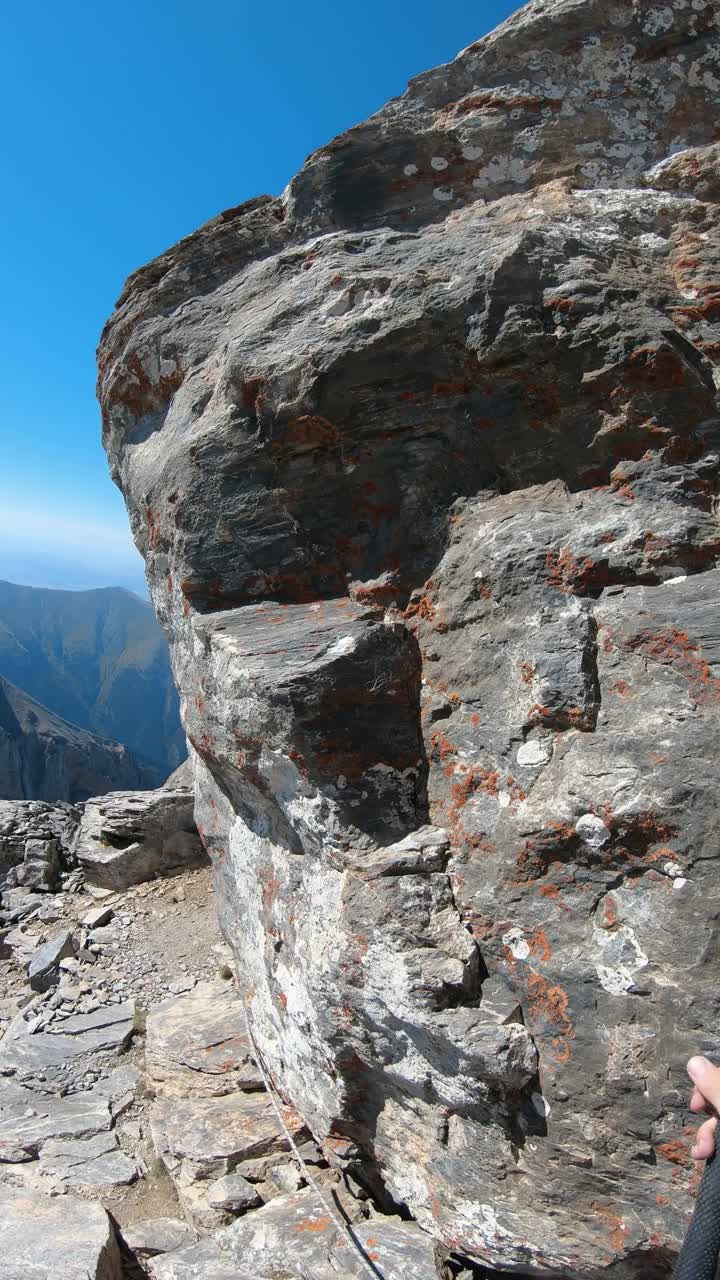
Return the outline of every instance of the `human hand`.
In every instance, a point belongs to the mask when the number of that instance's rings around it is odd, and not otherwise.
[[[690,1102],[690,1109],[697,1113],[705,1111],[710,1114],[710,1118],[703,1123],[696,1134],[695,1143],[691,1150],[692,1157],[697,1160],[704,1160],[713,1155],[716,1145],[716,1132],[720,1107],[720,1068],[714,1067],[704,1056],[695,1056],[687,1063],[687,1071],[695,1087]]]

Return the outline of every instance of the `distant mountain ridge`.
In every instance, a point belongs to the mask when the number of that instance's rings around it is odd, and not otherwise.
[[[121,587],[74,591],[31,587],[0,581],[0,674],[69,724],[126,745],[136,757],[158,764],[162,775],[171,772],[186,756],[185,738],[180,722],[178,697],[172,679],[166,643],[149,603]]]
[[[113,790],[149,789],[161,785],[163,771],[151,763],[138,761],[124,745],[101,738],[63,720],[10,682],[0,676],[0,799],[17,799],[80,802],[94,795]]]

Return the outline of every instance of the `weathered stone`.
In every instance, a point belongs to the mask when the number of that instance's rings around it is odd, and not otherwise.
[[[98,1280],[121,1280],[121,1262],[114,1231],[102,1205],[65,1197],[52,1199],[36,1193],[15,1193],[0,1187],[0,1252],[3,1280]]]
[[[146,1072],[153,1087],[161,1096],[178,1098],[219,1096],[240,1089],[262,1089],[262,1082],[248,1043],[242,1007],[237,993],[225,984],[201,983],[189,994],[162,1002],[149,1010],[146,1026]]]
[[[176,1186],[182,1205],[192,1221],[203,1227],[219,1225],[228,1219],[228,1215],[209,1204],[207,1197],[210,1185],[220,1177],[233,1172],[241,1162],[288,1151],[287,1139],[266,1093],[240,1093],[227,1097],[188,1101],[164,1100],[155,1102],[150,1113],[152,1137],[156,1152],[163,1161]],[[285,1121],[293,1137],[307,1137],[303,1123],[291,1108],[283,1108]]]
[[[113,908],[109,906],[92,908],[82,919],[81,924],[88,929],[93,930],[109,923],[114,914]]]
[[[367,1275],[357,1250],[345,1233],[341,1233],[323,1207],[318,1205],[311,1188],[293,1195],[278,1197],[269,1204],[195,1244],[150,1262],[149,1271],[154,1280],[272,1280],[279,1276],[333,1280],[339,1277],[361,1277]],[[353,1231],[360,1246],[385,1280],[437,1280],[433,1241],[414,1224],[394,1219],[379,1219],[355,1225]]]
[[[138,1259],[142,1259],[176,1250],[195,1242],[195,1232],[185,1221],[168,1217],[159,1217],[122,1227],[120,1234],[126,1246]]]
[[[31,988],[36,991],[44,991],[57,982],[60,960],[73,954],[74,946],[72,931],[64,930],[34,951],[28,965],[28,978]]]
[[[160,874],[167,874],[207,861],[194,821],[192,792],[183,787],[143,792],[120,791],[94,798],[86,804],[80,825],[76,853],[89,884],[107,889],[122,890]]]
[[[234,1173],[223,1176],[209,1185],[206,1193],[208,1204],[214,1209],[224,1210],[233,1213],[239,1213],[251,1208],[257,1207],[261,1203],[261,1199],[255,1187],[240,1174]]]
[[[17,1073],[24,1077],[36,1077],[52,1068],[60,1068],[70,1075],[79,1075],[99,1055],[113,1055],[123,1050],[129,1042],[134,1030],[134,1001],[120,1005],[110,1005],[94,1014],[72,1016],[49,1026],[48,1030],[34,1033],[20,1017],[14,1019],[0,1044],[0,1073]]]
[[[111,1130],[112,1118],[107,1100],[88,1091],[68,1098],[58,1098],[51,1095],[42,1095],[4,1079],[0,1087],[0,1161],[13,1163],[36,1157],[48,1141],[56,1139],[72,1139],[89,1138]]]
[[[68,1186],[112,1186],[127,1185],[135,1181],[138,1175],[136,1164],[120,1150],[116,1134],[112,1132],[81,1140],[50,1140],[43,1145],[40,1157],[41,1172]]]
[[[314,153],[281,198],[262,197],[216,219],[130,279],[100,347],[105,444],[146,564],[155,608],[168,635],[194,759],[197,822],[215,862],[220,915],[259,1047],[273,1076],[338,1162],[387,1188],[442,1243],[499,1268],[574,1276],[667,1274],[691,1205],[684,1062],[690,1052],[720,1053],[715,947],[720,650],[717,491],[720,480],[720,296],[715,119],[720,50],[718,6],[677,2],[662,8],[624,0],[542,0],[412,85],[369,121]]]

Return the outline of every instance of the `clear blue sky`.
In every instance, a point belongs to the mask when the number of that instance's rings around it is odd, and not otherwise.
[[[3,16],[0,78],[3,130],[0,238],[4,255],[0,309],[0,577],[24,575],[26,581],[72,576],[106,582],[136,580],[139,571],[121,500],[109,479],[99,440],[99,418],[94,396],[94,353],[99,334],[128,273],[218,212],[260,192],[279,193],[308,153],[403,91],[410,76],[453,56],[520,6],[501,0],[378,0],[247,3],[243,0],[124,0],[117,4],[11,0]]]

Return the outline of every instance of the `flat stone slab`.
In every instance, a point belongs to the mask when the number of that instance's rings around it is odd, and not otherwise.
[[[107,1214],[100,1204],[65,1197],[51,1198],[39,1194],[9,1193],[0,1188],[0,1254],[3,1280],[121,1280],[121,1260],[114,1232]]]
[[[280,1274],[287,1278],[312,1276],[314,1280],[336,1280],[340,1277],[364,1277],[368,1274],[346,1232],[341,1233],[319,1203],[311,1188],[293,1195],[278,1197],[262,1208],[194,1244],[149,1262],[149,1273],[156,1280],[273,1280]],[[358,1241],[385,1280],[438,1280],[434,1257],[434,1241],[415,1224],[389,1218],[372,1220],[352,1228]]]
[[[81,1015],[69,1018],[50,1027],[47,1031],[31,1034],[22,1028],[25,1024],[18,1022],[13,1030],[7,1032],[0,1046],[0,1073],[9,1074],[16,1072],[30,1075],[54,1067],[73,1064],[76,1059],[106,1052],[119,1052],[127,1045],[133,1033],[134,1001],[119,1005],[113,1005],[89,1015]]]
[[[112,1125],[112,1117],[108,1099],[93,1092],[82,1093],[66,1098],[58,1098],[51,1095],[40,1095],[4,1079],[0,1084],[0,1162],[16,1163],[35,1157],[47,1142],[58,1139],[83,1139],[109,1131]]]
[[[211,1205],[208,1194],[216,1180],[232,1172],[242,1162],[287,1151],[289,1143],[266,1093],[238,1093],[227,1097],[191,1100],[184,1103],[169,1099],[157,1100],[150,1113],[151,1133],[157,1155],[162,1159],[175,1185],[184,1211],[196,1226],[207,1229],[219,1226],[228,1221],[228,1210]],[[307,1131],[297,1113],[290,1108],[284,1108],[284,1117],[290,1133],[296,1138],[307,1138]]]
[[[240,1094],[227,1097],[178,1103],[171,1100],[158,1100],[151,1109],[151,1128],[157,1154],[175,1161],[187,1160],[198,1163],[209,1170],[218,1165],[218,1176],[230,1171],[241,1161],[288,1149],[287,1140],[267,1094],[263,1093]],[[306,1136],[302,1121],[295,1111],[286,1106],[283,1116],[293,1137]]]
[[[237,993],[225,983],[201,983],[189,994],[164,1001],[149,1011],[146,1027],[146,1071],[158,1094],[168,1097],[217,1096],[243,1089],[261,1089],[262,1081],[250,1050],[241,1003]]]
[[[195,1242],[196,1235],[192,1228],[183,1220],[167,1217],[161,1217],[137,1223],[122,1228],[120,1233],[125,1244],[137,1258],[142,1259],[159,1254],[168,1253]]]
[[[136,1164],[119,1149],[118,1139],[114,1131],[83,1140],[49,1140],[43,1147],[40,1158],[40,1171],[69,1186],[109,1186],[128,1185],[137,1179],[138,1173]]]

